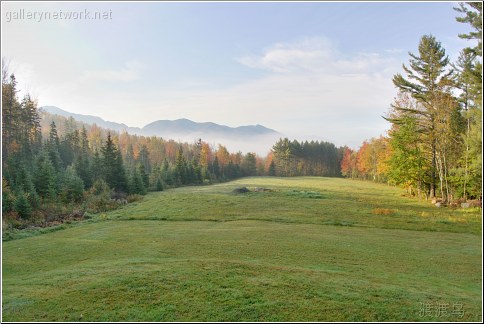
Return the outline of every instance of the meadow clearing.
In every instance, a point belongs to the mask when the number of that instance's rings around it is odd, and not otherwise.
[[[111,212],[93,215],[91,219],[66,226],[61,230],[3,242],[2,255],[2,321],[480,321],[482,317],[482,217],[480,209],[437,208],[429,203],[404,196],[401,189],[380,184],[336,178],[303,177],[293,178],[252,177],[217,185],[186,187],[148,194],[143,200]],[[236,194],[233,189],[247,186],[250,192]]]

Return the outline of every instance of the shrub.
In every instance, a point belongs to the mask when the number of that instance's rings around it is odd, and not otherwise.
[[[115,200],[111,200],[111,190],[107,184],[104,180],[97,180],[93,185],[86,193],[85,201],[83,206],[85,211],[92,213],[104,212],[115,209],[118,205]]]

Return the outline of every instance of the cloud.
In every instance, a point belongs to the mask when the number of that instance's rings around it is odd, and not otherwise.
[[[322,38],[315,38],[306,38],[296,43],[279,43],[272,46],[264,52],[262,56],[253,55],[238,58],[237,61],[251,68],[263,69],[275,72],[284,73],[300,71],[305,71],[324,68],[324,61],[333,56],[333,50],[329,40]]]
[[[126,66],[118,70],[93,70],[85,71],[81,76],[81,81],[118,81],[127,82],[136,80],[140,79],[140,72],[145,68],[144,64],[138,61],[130,61],[124,65]]]
[[[230,126],[261,124],[274,129],[289,137],[302,140],[321,139],[340,145],[348,145],[356,148],[364,140],[384,133],[388,125],[381,117],[387,110],[395,95],[395,90],[391,81],[392,75],[400,70],[401,62],[389,53],[343,53],[330,41],[324,38],[305,38],[296,42],[279,43],[269,46],[258,55],[240,57],[236,60],[248,68],[268,71],[259,77],[247,79],[233,86],[173,88],[167,89],[156,87],[136,87],[128,82],[141,78],[144,65],[136,61],[127,62],[123,68],[84,72],[82,82],[75,82],[75,88],[62,91],[42,91],[43,104],[53,104],[72,112],[97,115],[107,120],[122,122],[130,126],[141,126],[158,119],[170,119],[187,118],[200,122],[209,121]],[[266,143],[251,143],[255,150],[267,150],[271,146]],[[196,78],[188,80],[195,84],[204,84],[205,79]],[[105,81],[120,81],[126,83],[113,85]],[[237,144],[241,150],[245,149],[241,143]],[[88,80],[100,82],[84,82]]]
[[[377,53],[366,53],[362,52],[351,55],[343,55],[329,39],[321,37],[310,37],[291,43],[278,43],[268,48],[260,55],[253,55],[240,57],[235,60],[250,68],[267,70],[278,73],[312,73],[319,74],[323,73],[338,74],[351,74],[368,73],[374,71],[380,71],[382,67],[394,63],[393,58],[383,56]]]

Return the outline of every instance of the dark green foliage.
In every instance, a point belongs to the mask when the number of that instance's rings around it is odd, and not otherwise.
[[[156,191],[163,191],[164,189],[163,185],[163,181],[162,181],[161,177],[158,177],[156,181],[155,190]]]
[[[275,165],[274,172],[276,169],[279,176],[299,176],[304,175],[327,176],[341,176],[341,157],[336,146],[330,142],[306,141],[301,143],[296,140],[292,141],[286,138],[284,138],[275,143],[272,149],[274,156],[273,161]]]
[[[12,192],[7,180],[6,179],[2,177],[2,213],[5,213],[13,211],[15,198]]]
[[[114,143],[111,137],[109,133],[104,146],[102,148],[103,160],[103,167],[104,177],[108,185],[116,191],[121,192],[127,192],[128,190],[127,178],[123,164],[121,153],[117,148]]]
[[[64,174],[61,188],[60,193],[61,200],[65,203],[77,202],[77,203],[82,201],[84,190],[84,184],[82,180],[78,175],[74,167],[69,166]]]
[[[134,168],[130,176],[129,187],[129,193],[132,194],[139,194],[143,195],[147,193],[146,185],[142,176],[140,173],[140,169],[142,169],[142,165],[138,168]]]
[[[95,151],[92,160],[90,171],[93,181],[92,180],[93,184],[96,180],[96,179],[100,179],[104,180],[105,178],[103,169],[104,169],[103,161],[98,151]]]
[[[27,219],[31,216],[32,210],[27,194],[21,190],[19,190],[16,194],[15,196],[14,209],[17,213],[22,219]]]
[[[142,180],[144,188],[149,188],[150,185],[149,180],[149,175],[145,168],[145,163],[139,163],[138,168],[138,173]]]
[[[60,154],[60,141],[58,135],[56,126],[54,122],[52,122],[50,126],[49,138],[46,145],[48,154],[53,167],[56,172],[60,172],[61,171],[63,167],[63,163]]]
[[[249,176],[255,176],[257,172],[256,161],[256,157],[254,153],[247,153],[244,157],[242,164],[242,171],[244,175]]]
[[[175,165],[175,180],[179,185],[183,185],[189,183],[188,179],[186,161],[183,155],[183,150],[180,146],[179,152],[178,150]]]
[[[473,40],[477,40],[478,44],[474,47],[469,49],[478,56],[482,56],[482,2],[468,2],[464,3],[460,3],[458,8],[453,8],[458,12],[465,15],[460,17],[455,17],[458,22],[470,24],[474,31],[472,31],[467,34],[460,34],[459,37],[464,39]]]
[[[138,159],[138,163],[144,167],[145,172],[149,174],[151,171],[151,165],[149,157],[149,152],[146,145],[142,145],[140,150],[139,153]]]
[[[49,200],[54,199],[57,193],[57,186],[58,178],[52,162],[50,159],[48,152],[44,151],[37,159],[37,164],[36,171],[34,175],[34,181],[35,187],[37,191],[41,198]]]
[[[268,173],[269,176],[274,176],[276,175],[276,171],[275,162],[272,160],[269,166]]]

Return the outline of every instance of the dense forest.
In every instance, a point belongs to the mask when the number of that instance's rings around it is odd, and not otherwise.
[[[80,122],[73,119],[47,113],[37,107],[36,102],[27,94],[21,101],[17,96],[17,83],[13,74],[2,80],[3,110],[3,121],[2,164],[3,212],[8,218],[19,221],[19,225],[28,223],[62,219],[74,214],[105,211],[138,199],[149,191],[155,191],[187,185],[200,185],[226,181],[244,176],[267,175],[292,176],[299,175],[340,176],[341,150],[330,143],[313,141],[301,143],[283,138],[275,144],[272,152],[264,159],[253,153],[230,153],[223,144],[214,147],[200,139],[191,143],[182,143],[157,137],[148,137],[116,132]]]
[[[42,111],[28,94],[19,99],[17,82],[14,75],[8,73],[8,67],[2,63],[2,212],[5,220],[19,227],[32,223],[42,223],[62,220],[72,216],[106,211],[139,199],[149,191],[157,191],[187,185],[203,185],[249,176],[340,176],[376,181],[404,187],[412,195],[428,198],[440,197],[443,203],[458,199],[480,198],[482,193],[482,3],[460,4],[456,10],[461,15],[456,21],[470,24],[475,31],[458,37],[479,42],[476,46],[464,48],[456,62],[450,62],[438,40],[430,35],[423,36],[420,41],[417,54],[410,53],[409,63],[402,65],[406,75],[395,74],[393,82],[398,92],[385,119],[391,123],[391,128],[387,135],[365,141],[357,151],[325,142],[281,139],[274,144],[270,153],[264,158],[252,153],[230,153],[223,144],[214,147],[200,139],[191,143],[181,143],[157,137],[147,137],[114,132]]]
[[[409,53],[409,63],[402,66],[406,75],[396,74],[392,80],[398,92],[385,119],[392,123],[387,137],[374,138],[364,142],[358,150],[345,149],[341,170],[345,177],[368,179],[404,186],[412,195],[429,198],[439,197],[444,204],[459,199],[481,199],[482,195],[482,3],[474,2],[460,5],[456,10],[459,15],[456,20],[462,23],[470,24],[473,30],[467,34],[457,35],[461,38],[476,42],[475,46],[463,48],[456,62],[450,61],[439,41],[433,35],[426,35],[421,38],[417,54]]]

